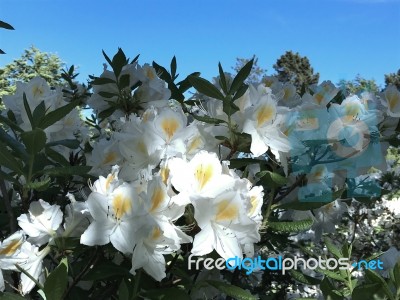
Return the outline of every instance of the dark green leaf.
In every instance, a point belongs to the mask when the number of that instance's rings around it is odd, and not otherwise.
[[[230,95],[233,95],[243,84],[246,79],[249,75],[251,71],[253,64],[254,60],[252,59],[239,71],[233,80],[229,92]]]
[[[192,87],[192,85],[189,80],[189,77],[193,76],[194,77],[198,77],[200,76],[200,72],[195,72],[189,75],[183,80],[177,83],[177,86],[179,86],[179,90],[182,94],[183,93],[188,90],[188,89]]]
[[[229,116],[233,115],[235,112],[239,111],[239,107],[236,106],[236,104],[234,104],[230,97],[228,97],[223,100],[223,111]]]
[[[32,182],[27,184],[26,186],[27,188],[39,191],[43,191],[47,189],[49,187],[50,183],[50,178],[46,178],[46,179],[39,181]]]
[[[44,101],[42,101],[34,110],[32,116],[36,126],[36,124],[38,124],[41,119],[45,116],[46,110],[46,109]]]
[[[38,128],[36,128],[31,131],[21,133],[21,139],[30,155],[34,155],[42,150],[45,146],[47,138],[45,133],[42,129]]]
[[[121,48],[118,48],[118,51],[113,58],[112,61],[111,65],[115,74],[116,78],[118,78],[121,72],[123,67],[127,64],[127,59],[124,53]]]
[[[64,146],[71,149],[76,149],[79,147],[80,143],[77,139],[64,139],[66,140],[62,140],[50,142],[46,144],[46,147],[50,147],[59,145]]]
[[[194,76],[190,76],[188,79],[189,81],[196,90],[201,93],[212,98],[223,100],[225,99],[225,97],[213,84],[206,80],[202,78]]]
[[[324,238],[324,241],[327,248],[329,252],[335,256],[337,258],[342,258],[343,256],[343,255],[339,248],[332,243],[328,238]]]
[[[5,167],[11,170],[16,172],[17,174],[22,175],[23,173],[22,168],[22,164],[21,166],[20,162],[15,159],[13,154],[7,149],[6,145],[0,142],[0,165]]]
[[[171,75],[169,73],[166,69],[155,62],[153,61],[152,65],[156,72],[160,78],[168,83],[173,81],[172,80]]]
[[[116,81],[110,78],[101,77],[97,77],[90,83],[93,85],[97,85],[112,84],[116,84]]]
[[[47,299],[58,300],[63,299],[63,295],[68,283],[68,265],[67,258],[63,258],[60,263],[49,275],[46,280],[44,284],[44,288],[43,290],[45,294]]]
[[[233,96],[232,101],[234,101],[238,99],[244,95],[248,88],[248,85],[244,84],[243,84],[234,95],[234,98]]]
[[[177,65],[176,58],[174,55],[171,61],[170,67],[171,71],[171,74],[172,80],[175,80],[176,76]]]
[[[293,233],[305,231],[311,228],[313,224],[313,220],[310,218],[311,219],[307,219],[298,221],[290,221],[272,222],[268,222],[267,224],[268,228],[274,230],[272,231],[280,232]]]
[[[320,288],[323,293],[325,299],[328,300],[343,300],[344,297],[343,297],[336,292],[335,287],[330,283],[329,279],[325,277],[322,281],[320,285]]]
[[[5,300],[22,300],[27,299],[17,294],[8,292],[0,292],[0,299]]]
[[[78,99],[74,101],[53,111],[50,112],[39,122],[38,127],[45,129],[52,125],[63,118],[73,110],[78,105],[80,100]]]
[[[118,96],[117,94],[103,91],[101,91],[97,93],[102,97],[107,98],[109,98],[107,99]]]
[[[98,116],[100,120],[104,120],[106,118],[110,116],[116,111],[117,107],[113,106],[111,107],[110,107],[105,110],[101,111],[98,115]]]
[[[5,117],[1,115],[0,116],[0,121],[1,121],[15,131],[22,132],[24,131],[14,122],[10,119]]]
[[[241,158],[239,159],[231,159],[230,162],[230,168],[240,168],[244,167],[248,165],[257,164],[266,164],[266,161],[264,160],[255,159],[251,158]]]
[[[0,21],[0,28],[2,28],[10,30],[14,30],[14,28],[9,24],[3,21]]]
[[[22,144],[13,138],[9,135],[0,127],[0,141],[4,142],[4,143],[14,151],[17,156],[23,160],[27,160],[28,159],[28,155],[24,148]]]
[[[279,174],[275,172],[267,171],[262,171],[258,173],[257,172],[256,176],[261,179],[261,178],[265,177],[266,183],[269,184],[274,187],[278,187],[283,186],[288,183],[288,179]]]
[[[381,285],[378,283],[372,283],[368,284],[363,284],[358,286],[354,288],[352,295],[352,300],[360,300],[373,299],[377,299],[379,298],[374,298],[374,295],[377,295],[381,288]]]
[[[219,68],[219,75],[220,79],[219,79],[221,87],[225,94],[228,94],[228,88],[225,76],[221,63],[219,62],[218,66]]]
[[[140,294],[147,299],[156,300],[167,300],[171,299],[178,300],[190,300],[191,298],[186,291],[177,287],[173,287],[169,288],[161,288],[152,290],[148,290]]]
[[[68,167],[58,167],[49,169],[41,170],[43,171],[37,173],[43,174],[50,175],[48,176],[66,177],[75,175],[86,176],[91,176],[88,174],[92,167],[88,166],[70,166]]]
[[[294,279],[304,284],[309,285],[319,285],[321,282],[322,281],[318,279],[304,274],[296,270],[293,269],[289,271],[289,272],[293,278]]]
[[[339,274],[335,272],[326,269],[322,269],[318,267],[317,269],[316,267],[316,272],[322,273],[323,274],[332,279],[344,282],[348,281],[347,280],[347,276],[343,277]]]
[[[83,276],[82,280],[85,281],[90,281],[101,280],[106,279],[112,277],[118,277],[122,276],[124,277],[128,277],[132,276],[129,272],[128,268],[126,268],[123,266],[119,266],[109,261],[104,261],[96,265],[87,273]]]
[[[207,283],[219,290],[223,293],[235,299],[242,300],[256,300],[257,298],[258,297],[254,296],[249,292],[241,288],[224,282],[213,280],[206,280]]]
[[[28,102],[26,96],[25,91],[23,94],[23,102],[25,110],[27,114],[29,120],[32,127],[32,128],[36,127],[34,125],[34,122],[31,110]]]
[[[129,74],[125,74],[121,76],[120,77],[118,83],[119,81],[119,88],[122,89],[129,87],[130,83],[130,76]]]
[[[209,117],[208,116],[204,116],[192,115],[195,120],[196,118],[196,120],[211,124],[217,124],[226,123],[226,121]]]
[[[377,283],[381,285],[384,293],[390,300],[395,300],[395,298],[392,293],[387,283],[386,282],[379,274],[375,272],[370,269],[366,269],[365,272],[366,277],[371,281],[375,283]]]

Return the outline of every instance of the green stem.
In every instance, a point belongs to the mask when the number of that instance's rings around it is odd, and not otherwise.
[[[271,209],[274,197],[275,191],[274,187],[273,189],[272,187],[270,194],[270,196],[268,200],[267,207],[264,217],[262,225],[263,227],[267,225],[268,219],[271,213]]]
[[[38,288],[43,290],[44,288],[44,286],[39,282],[25,270],[22,268],[17,264],[15,264],[16,268],[21,272],[24,274],[35,283]]]

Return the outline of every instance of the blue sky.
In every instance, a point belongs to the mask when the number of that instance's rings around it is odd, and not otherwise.
[[[0,19],[14,25],[15,31],[0,30],[0,47],[8,54],[0,56],[0,67],[21,55],[24,49],[34,45],[43,51],[57,53],[67,65],[76,64],[81,74],[80,79],[85,80],[89,74],[100,75],[104,61],[101,52],[102,48],[110,55],[116,53],[118,47],[122,47],[127,56],[132,58],[140,53],[140,64],[154,61],[167,67],[173,55],[177,57],[179,72],[183,77],[194,71],[200,71],[203,77],[210,79],[218,73],[217,65],[220,60],[227,72],[235,65],[236,57],[250,57],[255,53],[259,58],[259,65],[267,70],[269,75],[274,72],[272,66],[278,57],[287,50],[292,50],[308,57],[315,71],[319,71],[321,80],[329,79],[336,83],[340,78],[353,79],[357,73],[368,79],[375,78],[379,84],[383,84],[383,75],[400,69],[400,0],[357,0],[239,1],[235,0],[217,1],[204,0],[180,1],[117,1],[0,0]]]

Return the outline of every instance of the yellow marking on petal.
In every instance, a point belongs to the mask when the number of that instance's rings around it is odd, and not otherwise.
[[[322,100],[324,99],[324,95],[320,93],[318,93],[314,95],[314,97],[317,103],[320,104],[321,104]]]
[[[137,145],[139,151],[142,153],[146,155],[148,155],[148,152],[146,144],[142,141],[139,141]]]
[[[188,151],[186,152],[191,153],[193,151],[197,150],[201,144],[202,142],[201,138],[202,137],[198,136],[194,138],[190,141],[190,142],[188,146]]]
[[[115,161],[117,158],[118,157],[116,153],[114,152],[108,152],[105,157],[103,161],[103,164],[109,164]]]
[[[272,121],[272,120],[275,115],[275,107],[271,104],[265,104],[267,105],[262,105],[258,110],[256,116],[257,122],[257,126],[259,127],[267,122]]]
[[[320,181],[323,177],[325,173],[325,169],[326,170],[324,166],[319,166],[315,167],[315,171],[312,174],[312,175],[316,180]]]
[[[230,221],[235,219],[238,215],[239,210],[238,209],[237,205],[236,205],[230,202],[232,201],[227,200],[223,200],[218,204],[217,208],[216,221]]]
[[[113,174],[109,174],[107,177],[105,185],[106,190],[108,190],[111,182],[114,178],[114,175]]]
[[[155,226],[152,232],[151,238],[152,240],[156,240],[161,237],[162,233],[161,229],[157,226],[156,228]]]
[[[41,96],[44,94],[44,90],[39,86],[35,86],[32,88],[32,92],[34,96],[34,97]]]
[[[396,105],[398,105],[400,101],[400,97],[394,93],[389,93],[389,95],[386,95],[387,100],[389,105],[390,111],[393,111],[395,109]]]
[[[123,215],[124,215],[129,212],[130,208],[131,210],[132,204],[131,199],[121,194],[117,194],[114,198],[112,202],[113,212],[114,210],[116,219],[121,219]]]
[[[264,85],[267,87],[271,87],[274,82],[272,79],[264,79]]]
[[[163,183],[166,185],[167,185],[167,183],[169,176],[170,171],[169,168],[165,167],[163,168],[161,168],[160,173],[161,178]]]
[[[258,200],[257,196],[251,196],[250,201],[251,204],[250,215],[253,215],[255,211],[256,207],[257,209]]]
[[[151,68],[147,68],[146,72],[146,76],[151,80],[155,79],[156,77],[156,76],[152,69]]]
[[[151,203],[150,213],[153,213],[162,203],[165,198],[165,194],[164,190],[160,187],[157,187],[154,191],[151,198]]]
[[[198,183],[201,191],[205,185],[209,182],[212,177],[214,173],[214,170],[212,165],[210,164],[206,165],[200,164],[196,169],[194,176]]]
[[[9,256],[13,255],[21,244],[22,244],[22,240],[18,239],[20,240],[14,240],[6,247],[5,248],[0,250],[0,255],[4,255]]]
[[[161,127],[165,134],[167,135],[169,141],[171,139],[177,130],[180,126],[179,122],[176,119],[172,118],[165,118],[161,123]]]

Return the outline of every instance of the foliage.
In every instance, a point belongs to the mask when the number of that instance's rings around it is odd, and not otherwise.
[[[336,87],[326,82],[310,88],[309,92],[285,97],[287,85],[276,83],[273,89],[265,89],[265,83],[248,81],[255,60],[247,61],[234,76],[227,75],[220,63],[214,84],[194,72],[178,81],[177,60],[173,57],[168,69],[155,63],[140,65],[137,56],[130,60],[120,48],[113,58],[102,52],[108,65],[100,76],[91,76],[91,95],[84,86],[76,83],[73,66],[62,75],[69,87],[50,87],[43,78],[36,77],[20,84],[14,94],[4,96],[5,109],[0,115],[0,191],[1,209],[7,212],[0,220],[5,239],[0,244],[0,285],[5,297],[20,299],[18,295],[49,299],[196,299],[229,297],[235,299],[282,299],[287,297],[289,287],[314,287],[316,295],[331,299],[362,299],[373,293],[382,298],[395,299],[400,295],[400,262],[388,260],[400,254],[397,249],[386,251],[388,244],[395,243],[399,235],[398,208],[388,201],[376,211],[394,214],[391,237],[375,240],[363,230],[377,230],[379,226],[366,227],[368,213],[364,214],[384,192],[381,174],[387,167],[380,143],[397,144],[400,93],[394,88],[366,99],[341,95]],[[381,273],[352,266],[303,270],[300,265],[286,273],[271,268],[260,272],[249,263],[233,270],[209,270],[209,261],[227,261],[232,258],[265,260],[278,254],[292,257],[345,259],[349,261],[387,259],[385,269]],[[367,101],[380,101],[382,118],[376,118]],[[185,99],[185,92],[193,86],[204,100]],[[93,114],[83,122],[78,109],[87,105],[93,109]],[[357,243],[356,237],[372,239],[362,244],[372,247],[366,249]],[[197,257],[196,268],[190,268],[191,256]],[[356,134],[362,143],[351,144]],[[292,289],[291,294],[298,298],[300,294]],[[201,108],[193,114],[193,106]]]
[[[284,82],[289,82],[293,84],[300,90],[303,85],[307,86],[318,83],[319,79],[319,73],[315,74],[313,69],[310,64],[309,60],[306,56],[302,56],[296,52],[288,51],[280,57],[273,66],[277,74],[279,81]]]
[[[363,78],[358,74],[354,80],[348,81],[347,81],[343,79],[337,84],[344,93],[345,95],[356,94],[360,95],[361,93],[366,92],[374,93],[378,93],[380,89],[379,88],[375,80],[373,79],[370,80]]]
[[[246,83],[256,83],[261,82],[262,78],[266,75],[266,70],[262,68],[258,65],[258,59],[254,54],[251,59],[247,58],[236,58],[236,64],[234,68],[233,66],[233,70],[237,73],[249,62],[253,59],[253,65],[250,73],[247,79],[246,78]]]
[[[385,82],[386,86],[391,85],[391,84],[396,86],[399,90],[400,88],[400,69],[395,73],[393,73],[385,74]]]
[[[61,75],[63,66],[63,62],[61,60],[56,54],[52,54],[40,51],[37,47],[31,46],[30,48],[25,50],[21,57],[6,65],[0,69],[0,96],[12,94],[16,92],[16,82],[21,81],[26,82],[38,76],[44,78],[50,86],[55,86],[62,83],[62,79]]]

